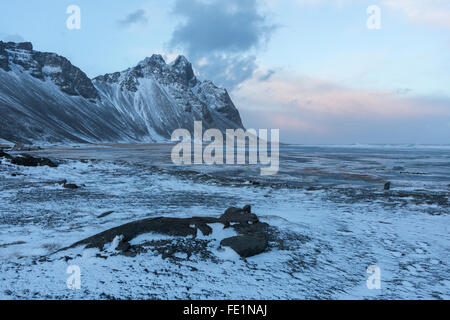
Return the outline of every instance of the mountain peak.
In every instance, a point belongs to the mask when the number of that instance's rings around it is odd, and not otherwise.
[[[164,66],[167,64],[161,54],[154,54],[150,57],[147,57],[137,65],[143,66],[150,65],[154,66],[155,65]]]
[[[190,63],[184,55],[178,55],[178,56],[172,63],[172,65],[185,65],[190,64]]]
[[[18,67],[23,71],[27,73],[33,77],[43,81],[50,80],[64,92],[72,96],[81,96],[87,99],[97,99],[99,95],[92,82],[85,73],[78,68],[72,65],[69,60],[54,53],[50,53],[37,51],[33,51],[33,45],[29,42],[16,43],[12,42],[5,43],[0,41],[0,68],[7,72],[11,71],[12,66]]]
[[[179,55],[170,65],[172,72],[176,74],[182,81],[185,85],[195,85],[197,81],[196,80],[193,70],[192,65],[186,58],[185,56],[181,55]]]
[[[6,42],[0,41],[0,48],[8,49],[13,50],[22,50],[31,51],[33,50],[33,46],[31,42],[23,42],[19,43],[11,42]]]

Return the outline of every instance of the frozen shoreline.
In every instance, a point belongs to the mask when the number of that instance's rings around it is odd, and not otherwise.
[[[0,299],[106,299],[110,298],[157,299],[323,299],[342,298],[371,299],[449,298],[450,292],[448,251],[450,247],[450,218],[448,214],[448,191],[400,188],[390,191],[376,190],[371,183],[365,188],[355,188],[350,185],[324,186],[317,184],[315,189],[274,186],[270,184],[249,182],[252,178],[233,179],[209,173],[207,179],[191,172],[178,171],[158,165],[165,157],[156,153],[147,165],[139,161],[128,162],[114,158],[115,150],[105,150],[90,154],[85,159],[99,158],[104,160],[65,160],[56,168],[41,167],[31,168],[15,166],[2,161],[0,173],[0,199],[5,208],[0,215]],[[234,252],[211,249],[220,259],[219,263],[195,257],[172,261],[150,252],[133,258],[113,255],[106,259],[97,257],[98,252],[91,249],[74,253],[74,259],[66,261],[65,256],[49,255],[59,249],[99,232],[125,223],[150,217],[165,216],[173,217],[218,216],[229,206],[241,206],[251,203],[261,220],[279,228],[289,241],[285,249],[276,249],[242,261]],[[72,264],[80,265],[82,273],[82,290],[68,291],[66,268]],[[380,266],[382,273],[382,289],[373,291],[366,289],[367,267],[374,264]],[[77,190],[68,190],[55,183],[63,178],[82,187]],[[101,220],[98,216],[108,211],[115,211]]]

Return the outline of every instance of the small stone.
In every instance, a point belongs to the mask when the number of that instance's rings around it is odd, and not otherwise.
[[[115,212],[113,211],[109,211],[105,212],[98,216],[98,218],[103,218]]]
[[[64,184],[64,188],[69,189],[78,189],[79,187],[75,184]]]

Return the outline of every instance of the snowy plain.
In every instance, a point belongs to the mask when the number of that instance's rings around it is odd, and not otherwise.
[[[281,163],[280,175],[267,180],[252,173],[259,170],[243,167],[195,167],[179,168],[168,165],[162,147],[71,146],[63,148],[46,148],[36,153],[59,160],[58,168],[40,167],[33,168],[14,166],[4,159],[0,165],[0,199],[3,208],[0,212],[0,299],[450,299],[450,230],[448,170],[449,159],[447,149],[423,153],[413,148],[388,158],[386,148],[346,147],[333,151],[319,147],[308,149],[286,147]],[[212,224],[214,231],[208,238],[199,233],[197,239],[208,240],[208,249],[214,258],[206,259],[198,255],[186,256],[181,253],[172,260],[151,251],[131,257],[116,254],[113,250],[85,249],[80,247],[62,251],[58,250],[100,232],[129,222],[151,217],[220,216],[228,207],[250,205],[262,221],[274,226],[285,240],[284,246],[273,246],[267,252],[242,260],[232,249],[220,247],[220,240],[233,235],[233,231]],[[72,265],[80,266],[81,290],[70,290],[67,286],[67,268]],[[369,290],[366,285],[370,264],[381,268],[381,290]],[[133,239],[133,244],[168,237],[155,234],[146,234]],[[76,190],[66,189],[57,182],[64,179],[81,187]],[[392,190],[383,190],[383,182],[394,181]],[[98,217],[107,211],[114,211],[103,218]]]

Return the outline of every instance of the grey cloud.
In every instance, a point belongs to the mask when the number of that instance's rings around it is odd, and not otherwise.
[[[198,70],[200,74],[200,77],[207,79],[212,79],[219,84],[226,88],[231,90],[247,79],[251,78],[254,72],[257,68],[256,59],[255,55],[243,56],[235,55],[237,56],[214,56],[212,62],[202,66]]]
[[[118,23],[123,26],[129,26],[131,25],[141,23],[139,24],[144,24],[148,23],[148,18],[145,11],[146,10],[140,9],[133,12],[126,16],[123,20],[119,20]]]
[[[252,76],[257,67],[256,62],[255,51],[267,42],[276,27],[268,22],[266,17],[259,12],[257,0],[229,0],[225,1],[215,0],[206,1],[196,0],[177,0],[172,13],[184,19],[173,32],[170,42],[171,48],[182,47],[194,62],[203,59],[209,62],[197,67],[200,74],[232,89]]]

